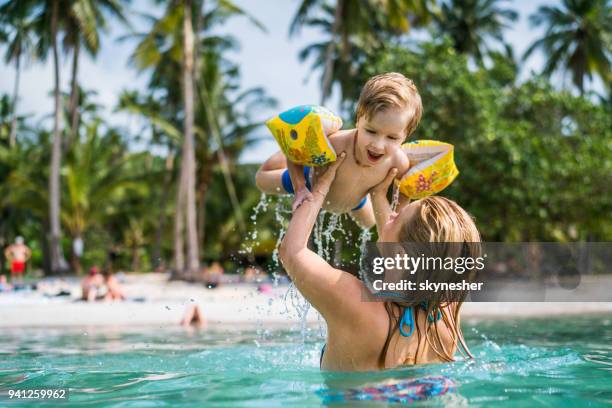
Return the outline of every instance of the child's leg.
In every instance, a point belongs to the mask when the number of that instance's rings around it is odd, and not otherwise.
[[[285,194],[286,192],[283,186],[282,179],[282,175],[287,168],[287,161],[283,153],[279,151],[273,155],[267,160],[262,165],[256,174],[256,184],[260,191],[267,194]]]
[[[370,198],[368,194],[364,199],[365,201],[363,205],[359,205],[357,209],[351,210],[350,214],[358,224],[363,228],[369,229],[376,224],[373,208]]]

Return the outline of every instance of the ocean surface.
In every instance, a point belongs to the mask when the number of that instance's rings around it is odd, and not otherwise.
[[[468,345],[476,358],[447,364],[435,364],[391,370],[377,373],[327,374],[319,371],[319,352],[324,341],[321,327],[308,328],[304,333],[297,324],[295,330],[267,329],[264,325],[258,329],[242,330],[238,328],[198,330],[178,328],[101,328],[5,329],[0,332],[0,406],[123,407],[279,407],[283,406],[312,407],[325,406],[323,396],[330,392],[342,392],[342,384],[354,388],[434,377],[448,378],[455,385],[453,390],[441,396],[432,397],[418,404],[428,406],[540,406],[547,407],[612,406],[612,314],[560,318],[466,321],[463,326]],[[69,388],[68,401],[47,401],[8,399],[9,389]]]

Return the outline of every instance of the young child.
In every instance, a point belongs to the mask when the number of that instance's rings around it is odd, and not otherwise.
[[[398,176],[403,174],[411,167],[407,156],[400,148],[402,144],[416,129],[422,114],[422,102],[417,89],[413,82],[399,73],[386,73],[370,78],[362,90],[356,110],[356,129],[338,131],[328,137],[336,152],[346,151],[346,158],[338,169],[337,174],[324,204],[323,208],[334,213],[350,213],[362,227],[369,228],[376,224],[371,202],[367,199],[369,190],[384,180],[391,168],[398,168]],[[278,152],[270,157],[259,169],[256,176],[256,184],[262,192],[269,194],[295,193],[294,210],[305,200],[310,200],[312,196],[309,190],[310,184],[316,182],[316,173],[313,181],[309,180],[312,172],[310,167],[301,167],[288,161],[282,153]]]

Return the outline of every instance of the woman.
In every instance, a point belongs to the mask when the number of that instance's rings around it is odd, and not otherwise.
[[[340,371],[366,371],[396,367],[400,365],[452,361],[459,343],[467,355],[471,357],[460,329],[459,310],[462,302],[444,302],[442,298],[425,303],[371,302],[362,300],[365,286],[359,279],[344,271],[334,268],[318,255],[307,248],[307,243],[326,195],[335,177],[336,171],[346,156],[343,152],[337,161],[328,166],[323,173],[317,176],[311,200],[305,202],[295,210],[281,245],[279,255],[284,266],[297,288],[320,313],[326,321],[328,329],[327,343],[321,353],[321,369]],[[375,213],[380,242],[480,242],[480,236],[470,216],[454,202],[440,197],[431,197],[403,205],[397,214],[392,212],[385,194],[397,173],[397,169],[392,169],[385,180],[370,192]],[[406,315],[414,326],[409,329],[404,326]]]

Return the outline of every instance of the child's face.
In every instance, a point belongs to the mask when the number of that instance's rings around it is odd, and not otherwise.
[[[374,166],[384,161],[385,157],[390,157],[401,145],[405,139],[406,135],[406,128],[411,114],[410,110],[399,108],[391,107],[373,114],[368,120],[364,115],[357,121],[357,128],[358,132],[356,150],[356,158],[361,165]]]

